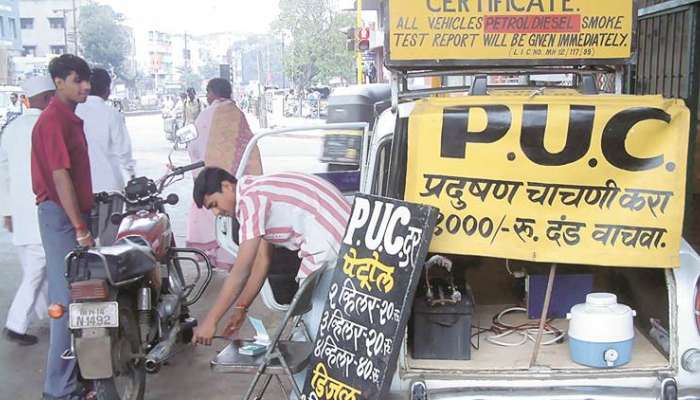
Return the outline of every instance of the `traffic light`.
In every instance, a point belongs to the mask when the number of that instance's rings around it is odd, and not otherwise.
[[[358,50],[361,51],[365,51],[369,50],[370,44],[369,39],[370,41],[370,29],[366,27],[365,27],[360,30],[358,39]]]
[[[355,29],[354,27],[350,27],[343,30],[342,31],[346,36],[346,49],[353,52],[356,51],[356,36]]]

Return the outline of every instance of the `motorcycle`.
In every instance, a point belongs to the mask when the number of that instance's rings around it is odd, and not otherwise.
[[[177,145],[177,137],[176,132],[181,128],[183,117],[182,113],[176,110],[172,109],[173,110],[163,110],[161,113],[166,140],[171,142],[175,145]]]
[[[64,358],[76,358],[82,379],[92,382],[93,392],[98,400],[142,400],[144,395],[146,373],[157,373],[164,361],[173,355],[178,344],[190,343],[197,321],[189,316],[189,307],[198,301],[211,281],[212,267],[205,254],[201,250],[176,247],[170,221],[164,206],[177,204],[179,199],[175,193],[163,198],[162,193],[167,186],[183,177],[186,172],[203,167],[203,162],[173,169],[157,182],[145,177],[138,177],[129,181],[123,193],[102,193],[95,196],[98,202],[110,202],[110,196],[118,196],[126,203],[125,212],[110,215],[111,222],[119,226],[116,242],[110,246],[88,249],[77,249],[66,257],[66,276],[70,286],[69,325],[72,337],[72,348],[64,353]],[[194,265],[195,277],[187,281],[182,266],[188,262]],[[204,260],[204,271],[198,260]]]

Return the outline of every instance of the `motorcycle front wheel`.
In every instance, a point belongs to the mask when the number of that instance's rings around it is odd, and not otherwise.
[[[146,379],[146,373],[142,361],[133,356],[140,353],[140,336],[137,322],[130,303],[119,299],[119,319],[120,324],[112,338],[112,359],[114,371],[114,377],[92,381],[96,400],[142,400],[144,396]]]

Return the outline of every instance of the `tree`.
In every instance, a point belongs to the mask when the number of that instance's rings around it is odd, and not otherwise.
[[[199,74],[203,79],[208,80],[219,77],[220,70],[219,69],[219,65],[215,61],[211,59],[207,59],[204,64],[200,66],[199,70]]]
[[[180,82],[183,87],[187,88],[191,87],[198,91],[200,90],[202,82],[202,77],[198,74],[194,72],[192,68],[188,64],[187,66],[177,68],[180,75]]]
[[[126,64],[126,58],[131,49],[131,32],[122,24],[124,17],[109,6],[90,1],[80,8],[80,20],[78,25],[82,54],[93,66],[99,66],[112,71],[115,75],[126,80],[134,80],[134,71],[128,71]]]
[[[324,84],[334,78],[339,77],[350,80],[354,73],[353,61],[355,55],[346,49],[345,36],[341,31],[344,27],[351,26],[353,22],[352,15],[336,12],[331,8],[329,0],[279,0],[280,15],[274,24],[274,31],[283,38],[291,38],[289,42],[285,40],[285,47],[283,56],[285,71],[298,88],[304,89],[314,84]]]

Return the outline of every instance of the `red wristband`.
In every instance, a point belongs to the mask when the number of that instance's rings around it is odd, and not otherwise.
[[[248,306],[242,305],[238,305],[234,306],[234,309],[241,309],[246,312],[248,311]]]
[[[76,232],[83,231],[87,230],[87,225],[83,223],[80,224],[74,227],[74,228]]]

